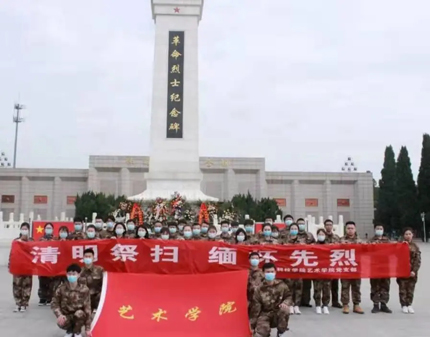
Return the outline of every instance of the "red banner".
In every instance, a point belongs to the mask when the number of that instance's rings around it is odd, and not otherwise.
[[[277,267],[279,278],[329,279],[334,278],[352,279],[369,278],[408,277],[410,272],[409,249],[407,243],[377,244],[300,245],[269,245],[259,246],[231,245],[220,242],[194,241],[174,241],[124,239],[119,240],[109,239],[108,240],[31,242],[13,242],[10,261],[10,272],[15,275],[28,275],[51,276],[64,274],[68,265],[74,262],[82,262],[84,248],[93,248],[96,255],[96,264],[103,266],[106,271],[136,273],[177,274],[195,274],[224,272],[249,268],[248,254],[252,251],[260,251],[261,263],[274,262]]]
[[[53,233],[54,237],[58,237],[59,229],[60,227],[64,226],[68,228],[69,232],[75,231],[74,230],[74,223],[72,222],[60,221],[33,221],[32,224],[32,238],[36,241],[37,241],[45,234],[44,231],[44,227],[47,223],[51,223],[53,226]]]
[[[245,337],[251,336],[248,319],[246,290],[248,271],[236,271],[227,273],[187,275],[166,275],[119,273],[105,273],[102,297],[93,324],[92,332],[94,337],[113,336],[142,337],[140,336],[163,337],[167,336],[216,337],[224,336]]]

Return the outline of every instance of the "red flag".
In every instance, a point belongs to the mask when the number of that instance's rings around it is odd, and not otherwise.
[[[113,336],[142,337],[140,336],[163,337],[169,336],[206,337],[247,337],[251,336],[248,319],[246,291],[248,272],[244,270],[224,273],[192,275],[167,275],[116,273],[105,273],[102,296],[93,325],[92,331],[94,337]]]
[[[61,221],[33,221],[32,224],[32,236],[35,241],[38,241],[45,234],[44,231],[44,227],[47,223],[51,223],[53,226],[53,235],[54,237],[58,237],[59,229],[60,227],[65,226],[69,229],[69,233],[70,232],[74,231],[74,224],[73,222]]]

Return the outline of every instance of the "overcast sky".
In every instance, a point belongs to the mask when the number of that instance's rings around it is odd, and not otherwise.
[[[402,144],[408,146],[415,176],[419,166],[422,134],[430,131],[430,19],[430,1],[426,0],[305,0],[206,0],[199,33],[200,64],[200,155],[205,156],[232,156],[265,157],[267,171],[339,171],[347,156],[352,156],[360,171],[370,170],[379,179],[385,145],[392,144],[397,154]],[[18,98],[28,108],[22,113],[26,120],[20,127],[18,166],[45,168],[88,168],[88,155],[148,155],[149,141],[154,32],[149,0],[12,0],[0,1],[0,151],[5,151],[12,159],[14,138],[13,105]]]

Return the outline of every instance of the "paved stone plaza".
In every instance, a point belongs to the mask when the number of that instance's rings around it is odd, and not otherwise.
[[[423,263],[419,275],[419,280],[415,296],[414,307],[417,314],[411,315],[406,315],[400,312],[400,306],[398,302],[398,288],[396,282],[392,280],[392,286],[390,306],[394,311],[393,315],[383,314],[370,314],[372,304],[369,298],[370,289],[368,280],[363,281],[362,291],[363,307],[366,312],[363,316],[355,314],[343,315],[339,309],[331,309],[331,316],[316,315],[313,309],[302,309],[302,316],[292,316],[290,330],[285,336],[314,337],[321,334],[325,336],[366,337],[402,337],[406,336],[413,337],[428,337],[430,332],[430,294],[424,285],[430,281],[430,267],[428,262],[430,258],[430,245],[421,245]],[[14,305],[12,294],[12,279],[5,267],[0,267],[0,326],[1,336],[35,336],[60,337],[64,335],[60,330],[56,328],[54,316],[49,307],[37,307],[37,287],[38,283],[36,277],[29,311],[23,314],[12,312]],[[236,336],[219,336],[223,337],[238,337]]]

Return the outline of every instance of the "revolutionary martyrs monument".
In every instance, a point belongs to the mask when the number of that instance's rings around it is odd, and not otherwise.
[[[178,192],[189,200],[218,200],[203,194],[200,185],[203,177],[199,162],[199,127],[198,82],[198,26],[202,16],[203,0],[151,0],[153,18],[155,22],[155,43],[152,106],[150,137],[150,152],[149,171],[144,175],[147,182],[147,189],[143,192],[128,199],[133,200],[152,200],[158,198],[170,198],[174,192]]]

